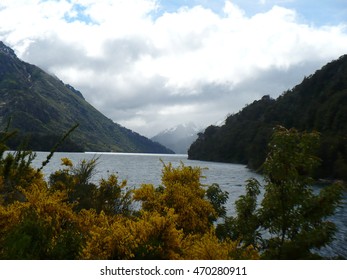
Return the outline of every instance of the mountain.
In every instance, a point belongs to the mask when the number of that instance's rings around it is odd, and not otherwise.
[[[211,126],[205,129],[204,133],[200,133],[198,138],[191,146],[188,153],[190,159],[240,163],[245,164],[254,169],[258,169],[263,162],[267,153],[267,144],[275,126],[280,125],[290,128],[295,128],[301,131],[317,131],[321,133],[321,141],[319,150],[317,155],[322,159],[322,163],[316,175],[317,177],[347,179],[347,54],[329,63],[309,77],[305,77],[302,83],[285,92],[275,100],[266,96],[245,107],[239,112],[229,116],[221,127]]]
[[[105,151],[128,152],[163,153],[173,153],[167,148],[115,123],[106,117],[86,101],[81,93],[70,85],[65,84],[57,78],[52,76],[35,66],[24,62],[19,59],[11,48],[0,42],[0,131],[5,129],[9,122],[11,128],[19,131],[16,138],[9,143],[11,149],[27,138],[27,147],[34,150],[50,150],[63,134],[76,124],[80,124],[77,128],[60,149],[66,151]]]
[[[161,132],[155,136],[150,139],[161,144],[167,147],[173,151],[178,154],[187,154],[188,149],[193,142],[197,139],[197,133],[201,130],[193,123],[192,122],[185,124],[181,124]]]

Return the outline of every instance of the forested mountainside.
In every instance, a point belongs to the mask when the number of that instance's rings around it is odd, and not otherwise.
[[[264,161],[267,151],[267,145],[272,134],[275,126],[279,125],[289,128],[295,128],[301,131],[317,131],[321,133],[321,140],[318,156],[322,159],[322,163],[316,175],[317,177],[347,179],[347,54],[329,63],[309,77],[305,77],[302,83],[285,92],[275,100],[267,96],[246,106],[239,112],[229,116],[223,126],[209,126],[191,146],[188,152],[189,158],[202,160],[239,163],[246,164],[251,168],[258,169]]]
[[[159,144],[154,142],[139,134],[121,126],[109,119],[91,105],[84,99],[82,94],[71,86],[65,84],[57,78],[48,74],[36,66],[24,62],[19,59],[11,48],[0,42],[0,131],[6,129],[9,122],[11,129],[18,130],[17,137],[12,139],[9,144],[11,148],[15,148],[24,138],[28,139],[27,147],[34,150],[50,150],[63,134],[76,124],[80,124],[77,128],[59,149],[65,151],[106,151],[162,153],[172,153],[172,151]]]

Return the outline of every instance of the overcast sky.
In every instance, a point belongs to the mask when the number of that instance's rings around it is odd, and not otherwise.
[[[0,0],[0,40],[14,49],[20,58],[58,76],[62,80],[80,90],[88,101],[108,117],[128,128],[150,137],[162,130],[181,123],[192,122],[205,127],[224,119],[228,113],[236,113],[247,104],[268,94],[275,98],[284,91],[291,88],[328,62],[347,53],[347,0],[236,0],[232,1],[210,0],[179,0],[175,1],[143,0]]]

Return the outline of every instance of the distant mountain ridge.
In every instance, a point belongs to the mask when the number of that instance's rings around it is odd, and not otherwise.
[[[198,138],[190,147],[188,153],[190,159],[239,163],[246,164],[250,167],[256,169],[260,167],[264,160],[267,153],[267,144],[275,126],[280,125],[290,128],[295,128],[301,131],[317,131],[321,133],[321,144],[317,155],[322,159],[322,163],[316,175],[317,177],[347,179],[347,54],[329,63],[309,77],[305,77],[302,83],[285,92],[275,100],[267,96],[250,104],[237,113],[229,116],[221,127],[212,125],[205,129],[204,133],[200,133]]]
[[[195,123],[189,122],[191,123],[180,124],[171,128],[165,130],[159,133],[150,139],[161,144],[167,147],[173,151],[178,154],[187,154],[188,149],[193,142],[197,139],[197,134],[201,129],[194,124]]]
[[[52,76],[35,66],[22,61],[16,56],[13,50],[0,41],[0,131],[5,129],[11,118],[10,127],[19,131],[19,135],[10,142],[10,148],[14,148],[21,141],[29,135],[28,148],[35,150],[49,150],[65,132],[77,123],[79,126],[60,149],[66,151],[98,151],[160,153],[173,153],[171,150],[115,123],[97,110],[86,101],[81,93],[70,85],[65,84],[57,78]]]

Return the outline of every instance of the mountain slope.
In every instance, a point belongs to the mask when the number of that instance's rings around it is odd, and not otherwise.
[[[309,77],[305,78],[301,84],[286,92],[275,100],[267,96],[247,106],[237,113],[228,117],[224,125],[220,127],[214,126],[208,127],[191,146],[188,153],[190,159],[243,163],[252,168],[259,168],[265,158],[267,145],[274,126],[282,125],[288,128],[294,127],[300,130],[317,131],[321,132],[321,143],[318,155],[322,160],[322,164],[316,176],[347,179],[347,54],[325,66]]]
[[[173,151],[178,154],[186,154],[190,146],[197,138],[197,133],[199,132],[199,128],[193,123],[189,123],[185,124],[181,124],[169,129],[163,131],[150,139],[155,141],[167,147]]]
[[[137,152],[166,153],[171,152],[161,145],[115,123],[106,117],[89,104],[83,97],[81,93],[58,79],[46,73],[36,66],[24,62],[17,58],[13,50],[0,42],[0,129],[3,130],[11,117],[10,127],[20,131],[20,137],[13,141],[12,145],[16,144],[24,137],[30,134],[29,148],[36,150],[49,150],[60,136],[78,122],[79,126],[74,132],[63,150],[108,151]]]

